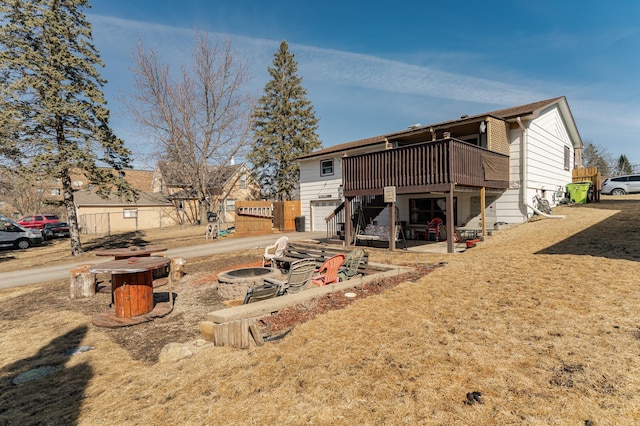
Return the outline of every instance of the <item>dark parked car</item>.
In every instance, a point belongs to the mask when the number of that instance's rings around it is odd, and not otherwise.
[[[53,223],[45,224],[43,230],[43,237],[46,239],[51,239],[57,237],[67,237],[70,235],[69,228],[69,224],[66,222],[59,222]]]

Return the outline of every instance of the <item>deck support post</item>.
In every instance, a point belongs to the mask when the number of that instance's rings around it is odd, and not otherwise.
[[[454,194],[455,184],[451,182],[450,188],[446,196],[446,214],[447,222],[446,220],[447,242],[447,253],[455,253],[454,246],[455,219],[454,202]]]

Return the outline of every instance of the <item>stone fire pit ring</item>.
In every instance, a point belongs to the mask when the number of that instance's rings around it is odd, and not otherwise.
[[[275,273],[274,268],[262,267],[249,267],[247,268],[238,268],[220,273],[217,277],[218,281],[217,292],[220,297],[226,300],[244,299],[248,289],[262,285],[264,278],[273,278]]]

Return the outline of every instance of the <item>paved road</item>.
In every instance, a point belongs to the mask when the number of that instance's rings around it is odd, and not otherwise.
[[[180,256],[186,259],[208,255],[247,249],[263,248],[274,243],[277,238],[284,235],[293,241],[326,238],[326,232],[294,232],[292,233],[276,234],[236,238],[221,238],[203,244],[167,250],[164,254],[170,257]],[[4,273],[0,273],[0,289],[28,285],[46,281],[69,278],[69,271],[81,264],[86,264],[88,260],[84,260],[71,263],[40,268],[35,268]],[[91,261],[91,263],[97,263],[109,261],[114,258],[106,257]]]

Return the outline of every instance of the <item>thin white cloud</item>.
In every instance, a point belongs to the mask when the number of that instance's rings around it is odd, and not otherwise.
[[[296,56],[300,70],[306,81],[325,82],[388,92],[430,96],[439,98],[473,102],[506,105],[514,105],[537,99],[545,96],[534,91],[525,89],[521,86],[440,70],[367,55],[291,43],[290,48]],[[193,30],[151,23],[99,16],[91,16],[95,32],[99,31],[102,36],[107,35],[118,46],[133,45],[132,40],[141,39],[144,45],[149,44],[158,48],[161,44],[163,56],[176,55],[186,57],[185,45],[192,46]],[[276,41],[223,34],[214,34],[223,37],[232,37],[235,48],[244,56],[250,57],[255,67],[261,71],[271,64],[273,55],[280,42]]]
[[[421,66],[374,56],[290,43],[290,49],[295,54],[304,83],[318,89],[343,86],[370,92],[377,97],[384,93],[432,98],[434,104],[443,98],[452,102],[477,103],[480,107],[477,113],[500,107],[506,107],[563,95],[567,95],[583,139],[603,140],[612,128],[622,129],[631,138],[640,139],[640,111],[636,103],[619,104],[612,100],[610,83],[589,87],[575,85],[568,81],[539,81],[514,68],[501,70],[495,79],[481,78],[472,75],[443,70],[437,66]],[[162,56],[176,64],[187,63],[193,40],[193,28],[183,28],[98,15],[90,15],[96,43],[107,63],[107,68],[112,75],[106,77],[119,89],[127,91],[131,78],[128,68],[132,49],[138,39],[146,46],[156,48]],[[213,34],[232,39],[233,45],[240,55],[251,60],[259,89],[268,77],[265,69],[272,65],[273,55],[278,48],[280,41],[225,34]],[[637,150],[628,157],[640,160],[640,151],[624,142],[620,133],[617,140],[606,141],[614,151],[626,152]],[[626,31],[615,34],[601,35],[611,42],[633,34]],[[362,95],[356,100],[347,99],[336,93],[335,98],[341,102],[363,102]],[[332,129],[345,123],[331,123]],[[331,108],[331,103],[326,103],[320,107]],[[359,105],[353,105],[351,110],[358,111]],[[569,37],[561,43],[572,43]],[[562,38],[555,34],[556,43]],[[410,116],[406,122],[416,119]],[[115,62],[116,71],[110,62]],[[363,137],[371,136],[364,132]],[[345,142],[337,138],[336,142]]]

